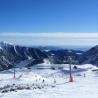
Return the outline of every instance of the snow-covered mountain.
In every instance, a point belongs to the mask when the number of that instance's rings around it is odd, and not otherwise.
[[[50,63],[55,64],[62,64],[66,63],[66,59],[67,60],[69,56],[73,57],[74,60],[79,61],[80,64],[94,64],[98,65],[98,46],[96,46],[87,51],[74,50],[70,49],[61,49],[61,48],[56,49],[52,48],[54,49],[46,48],[41,48],[35,47],[37,48],[31,47],[29,47],[17,45],[10,43],[5,42],[1,42],[0,45],[0,70],[8,69],[13,67],[15,65],[17,67],[22,67],[24,66],[29,67],[33,65],[38,64],[44,63],[45,65],[45,59],[47,59]]]
[[[98,66],[98,45],[94,47],[93,47],[87,51],[86,51],[81,55],[79,61],[80,59],[80,63],[84,64],[82,63],[87,64],[93,64]]]
[[[93,61],[96,65],[98,58],[97,60],[98,55],[97,50],[98,52],[98,46],[95,47],[85,52],[72,50],[62,49],[58,49],[54,50],[50,49],[44,49],[28,47],[11,44],[3,42],[1,42],[0,45],[0,70],[3,70],[5,71],[0,71],[0,97],[3,98],[18,98],[22,97],[26,98],[30,97],[29,98],[35,97],[33,98],[61,98],[62,95],[62,98],[68,97],[69,98],[85,98],[89,97],[90,98],[92,97],[97,98],[98,96],[98,91],[97,89],[98,85],[97,80],[98,82],[98,68],[92,64],[76,65],[77,68],[74,68],[74,65],[72,65],[72,69],[73,83],[69,82],[69,72],[70,72],[69,68],[69,64],[61,64],[62,63],[64,63],[65,58],[69,56],[73,56],[76,58],[73,58],[80,61],[80,63],[93,63],[90,61]],[[20,68],[15,68],[15,77],[14,74],[14,64]],[[49,66],[54,67],[52,66],[57,66],[58,68],[49,68]],[[33,67],[27,68],[22,66],[31,66]],[[36,66],[32,66],[32,65],[37,64]],[[55,63],[60,63],[60,64],[53,64]],[[59,68],[60,65],[63,68]],[[3,69],[8,69],[10,70],[5,70]],[[8,68],[13,68],[11,69]],[[82,96],[81,94],[82,92]]]
[[[43,59],[48,57],[47,56],[47,55],[39,49],[34,48],[30,47],[21,46],[7,43],[5,42],[1,42],[0,45],[0,70],[5,69],[12,68],[13,66],[18,64],[24,61],[26,61],[24,62],[28,64],[26,65],[25,63],[25,66],[30,66],[36,64],[43,63]]]
[[[82,52],[83,51],[79,51],[68,49],[70,50],[66,49],[61,49],[61,48],[56,49],[52,48],[54,49],[51,48],[51,49],[47,47],[48,48],[42,48],[38,47],[40,48],[36,47],[37,48],[32,47],[28,47],[24,46],[16,45],[12,43],[5,42],[1,42],[0,45],[0,67],[1,65],[0,69],[2,69],[0,70],[5,69],[11,68],[15,65],[19,67],[26,66],[31,66],[35,64],[45,63],[44,61],[46,60],[43,60],[47,58],[50,63],[57,64],[61,64],[65,63],[65,58],[67,58],[69,56],[73,56],[75,60],[76,59],[78,58],[78,57]]]

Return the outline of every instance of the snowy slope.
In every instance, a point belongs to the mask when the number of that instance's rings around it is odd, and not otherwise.
[[[98,98],[98,74],[95,70],[95,72],[92,71],[92,69],[98,69],[91,65],[87,64],[87,65],[80,66],[80,67],[88,69],[87,71],[79,72],[77,72],[73,74],[74,80],[75,81],[71,83],[67,81],[69,81],[69,75],[62,72],[62,70],[58,70],[44,69],[35,69],[32,67],[31,69],[23,68],[19,69],[18,67],[16,70],[16,79],[13,79],[13,69],[7,70],[9,71],[4,71],[0,72],[0,98],[22,98],[20,97],[27,98]],[[2,92],[6,90],[5,89],[9,90],[7,91],[9,92]],[[84,78],[84,74],[85,72],[85,76]]]
[[[1,46],[0,49],[2,49]]]

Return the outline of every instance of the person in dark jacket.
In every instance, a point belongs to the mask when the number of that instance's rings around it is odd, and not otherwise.
[[[76,66],[74,66],[73,69],[78,69],[78,67]]]

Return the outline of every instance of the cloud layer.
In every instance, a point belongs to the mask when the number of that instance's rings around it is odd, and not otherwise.
[[[85,46],[85,45],[89,46],[90,44],[90,46],[97,45],[98,43],[98,33],[70,33],[58,32],[56,33],[0,33],[0,41],[6,41],[13,42],[18,44],[29,45],[56,45],[54,46],[68,45]]]
[[[98,33],[68,33],[58,32],[56,33],[0,33],[0,36],[23,36],[32,37],[30,36],[35,37],[46,37],[49,38],[47,37],[54,38],[84,38],[82,39],[86,38],[90,39],[94,39],[98,38]]]

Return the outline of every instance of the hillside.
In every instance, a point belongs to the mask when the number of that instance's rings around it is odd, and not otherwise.
[[[31,47],[27,47],[23,46],[15,45],[9,43],[1,42],[0,45],[1,49],[0,47],[0,70],[5,69],[12,68],[13,66],[18,64],[22,62],[25,62],[25,66],[31,66],[35,64],[43,63],[43,59],[48,57],[47,56],[47,55],[43,53],[40,49],[33,48]]]

